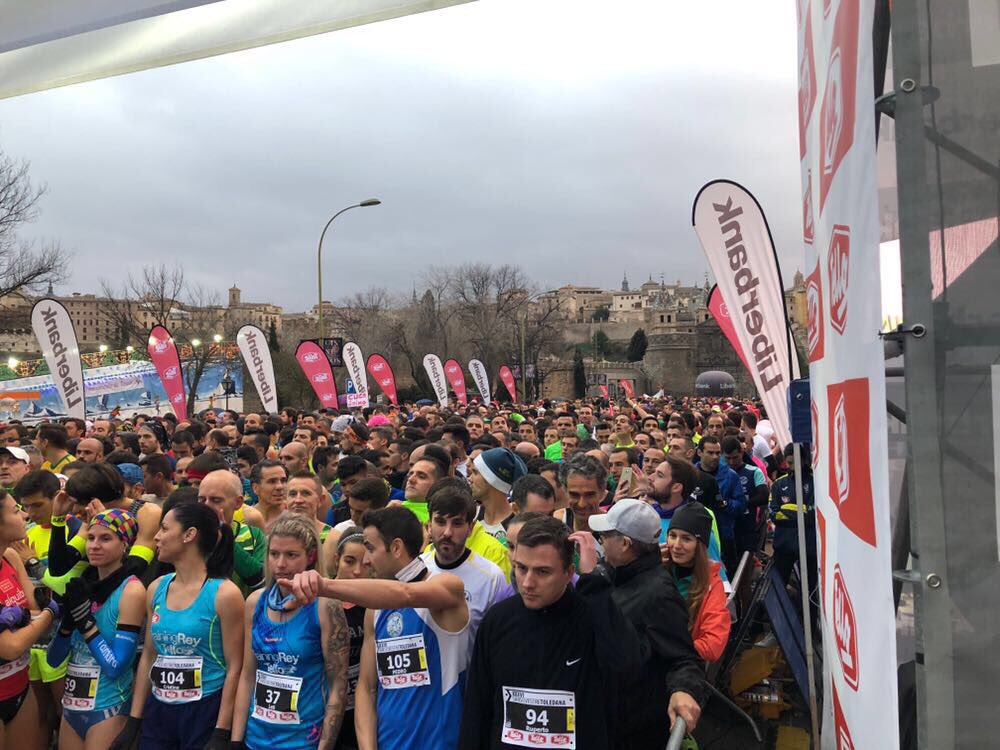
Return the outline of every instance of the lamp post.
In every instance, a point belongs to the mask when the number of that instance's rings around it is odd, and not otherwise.
[[[333,221],[343,213],[354,208],[374,206],[380,205],[381,201],[375,198],[371,198],[358,203],[344,208],[334,214],[326,224],[321,234],[318,245],[317,262],[318,304],[318,333],[319,343],[322,348],[324,334],[323,319],[322,267],[322,253],[323,241],[326,233]]]

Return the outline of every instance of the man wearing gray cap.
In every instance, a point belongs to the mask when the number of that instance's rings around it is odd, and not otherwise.
[[[645,502],[634,499],[623,499],[614,504],[608,513],[589,516],[589,527],[600,536],[604,549],[607,572],[614,584],[612,598],[627,620],[632,623],[639,637],[644,666],[628,682],[624,681],[618,694],[618,716],[629,718],[615,726],[615,748],[657,748],[666,745],[670,728],[676,716],[683,718],[690,732],[696,724],[700,714],[701,681],[704,671],[688,630],[688,613],[669,573],[662,567],[658,542],[661,530],[659,514]],[[593,556],[581,554],[581,574],[590,572],[582,568]]]

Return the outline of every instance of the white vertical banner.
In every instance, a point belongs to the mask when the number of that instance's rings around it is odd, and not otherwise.
[[[891,579],[887,430],[883,345],[877,335],[882,326],[873,93],[873,0],[796,0],[799,13],[799,98],[804,267],[808,277],[809,351],[814,440],[813,461],[821,587],[824,655],[823,748],[895,750],[899,746],[897,714],[896,638]]]
[[[448,400],[448,385],[443,366],[439,357],[435,354],[426,354],[423,360],[424,367],[439,402],[442,407],[447,406]]]
[[[489,405],[491,402],[489,380],[487,370],[481,361],[477,359],[473,359],[468,363],[469,370],[485,405]]]
[[[728,180],[715,180],[702,187],[694,201],[692,222],[716,280],[718,290],[727,309],[744,360],[756,386],[780,445],[785,446],[790,440],[787,395],[789,380],[797,374],[797,357],[789,358],[789,334],[780,271],[769,228],[762,209],[752,194],[740,185]]]
[[[42,351],[57,390],[69,416],[84,419],[86,415],[83,369],[75,330],[68,312],[62,304],[52,299],[43,298],[34,305],[31,314],[31,325]]]
[[[342,353],[343,360],[348,370],[349,375],[355,387],[355,392],[359,398],[363,396],[367,405],[369,399],[367,374],[365,363],[365,359],[358,345],[352,341],[344,345]]]
[[[245,363],[252,378],[264,409],[269,414],[276,414],[278,410],[276,383],[271,355],[265,334],[258,326],[248,324],[241,327],[238,332],[236,338],[237,344]]]

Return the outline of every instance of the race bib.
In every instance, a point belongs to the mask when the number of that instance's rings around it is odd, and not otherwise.
[[[544,747],[575,748],[575,693],[564,691],[530,689],[504,686],[502,690],[504,713],[504,719],[501,731],[501,742],[526,747]]]
[[[203,661],[202,657],[188,656],[181,657],[158,655],[150,671],[153,696],[165,703],[186,703],[200,700],[202,696],[202,671]]]
[[[359,679],[360,664],[349,665],[348,674],[346,704],[346,710],[353,710],[355,707],[355,696]]]
[[[267,723],[287,725],[300,723],[297,707],[302,683],[302,677],[273,675],[257,669],[256,675],[254,716]]]
[[[17,659],[0,664],[0,680],[10,677],[28,668],[31,655],[27,652]]]
[[[430,685],[431,681],[427,663],[424,638],[423,634],[419,634],[376,641],[376,652],[377,668],[381,686],[386,689],[400,689],[415,686]]]
[[[84,666],[69,664],[67,668],[62,704],[65,709],[83,711],[94,710],[100,675],[100,666]]]

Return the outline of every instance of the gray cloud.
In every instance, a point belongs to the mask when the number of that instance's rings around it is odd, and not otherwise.
[[[794,7],[788,3],[723,4],[728,14],[685,8],[660,29],[665,15],[655,2],[618,2],[614,19],[602,15],[611,3],[577,3],[575,24],[567,2],[531,2],[480,3],[271,47],[0,102],[0,141],[9,154],[33,161],[33,175],[51,188],[32,234],[57,239],[76,254],[73,279],[62,291],[97,291],[99,278],[120,276],[147,263],[178,259],[193,279],[220,291],[237,281],[248,300],[277,302],[290,312],[308,308],[315,300],[315,243],[331,212],[370,195],[383,199],[384,206],[350,212],[338,220],[325,245],[324,288],[331,299],[374,284],[404,292],[428,265],[473,261],[519,263],[542,287],[571,283],[617,286],[626,267],[633,281],[664,272],[668,281],[700,282],[707,266],[690,224],[691,201],[702,183],[720,176],[740,181],[758,196],[769,218],[787,279],[801,263]]]

